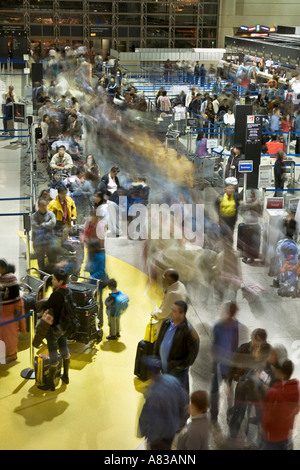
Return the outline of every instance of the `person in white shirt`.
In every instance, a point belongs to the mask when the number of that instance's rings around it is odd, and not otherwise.
[[[50,116],[47,114],[45,114],[41,123],[42,139],[44,139],[48,145],[49,134],[48,136],[49,123],[50,121]]]
[[[217,116],[217,115],[219,111],[219,104],[221,103],[219,103],[217,95],[216,94],[213,96],[213,100],[212,102],[214,111],[216,116]]]
[[[118,194],[118,190],[120,187],[118,176],[117,176],[120,170],[117,166],[113,166],[109,173],[105,174],[101,179],[99,190],[105,194],[107,198],[108,218],[108,227],[112,234],[118,237],[123,234],[119,226],[119,215]]]
[[[177,271],[173,268],[169,268],[164,271],[162,276],[163,284],[165,288],[165,294],[159,309],[154,310],[151,314],[153,318],[158,320],[157,329],[157,336],[164,320],[170,315],[171,309],[175,301],[180,300],[187,302],[188,298],[187,292],[185,287],[183,283],[179,281],[179,275]]]
[[[229,149],[233,146],[234,134],[233,136],[234,131],[235,130],[229,129],[234,127],[235,125],[235,117],[232,111],[233,110],[229,108],[226,114],[224,114],[223,120],[225,127],[226,125],[227,130],[225,130],[225,134],[224,147],[228,149]],[[232,133],[232,135],[230,134],[228,133]]]

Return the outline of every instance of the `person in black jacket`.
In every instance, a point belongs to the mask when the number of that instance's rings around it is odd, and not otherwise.
[[[242,151],[242,144],[236,143],[231,150],[230,155],[227,161],[225,172],[225,178],[230,177],[234,177],[239,181],[237,182],[242,183],[241,179],[241,175],[238,170],[239,163],[242,158],[243,158]]]
[[[108,223],[108,227],[112,234],[118,236],[122,235],[122,232],[119,227],[119,206],[118,204],[119,192],[121,189],[120,183],[117,175],[120,171],[119,166],[113,166],[109,173],[105,174],[101,179],[100,184],[98,190],[105,194],[107,199],[107,205],[109,217]]]
[[[189,391],[189,383],[188,372],[189,368],[194,362],[198,354],[200,341],[198,334],[186,318],[187,306],[186,302],[178,300],[174,302],[170,313],[170,317],[164,320],[161,327],[157,338],[154,345],[153,355],[159,357],[162,363],[162,372],[173,376],[177,378],[188,393]]]
[[[285,176],[286,170],[286,166],[285,159],[286,161],[286,156],[285,151],[281,150],[276,153],[276,161],[274,167],[274,169],[275,189],[284,189]],[[274,196],[275,197],[282,197],[282,191],[275,191]]]
[[[202,99],[201,101],[202,96],[201,93],[197,93],[195,97],[189,104],[189,111],[190,111],[192,116],[194,115],[192,114],[200,115],[201,109]]]
[[[67,285],[68,273],[63,269],[56,269],[52,276],[53,293],[49,297],[44,306],[44,312],[49,313],[50,308],[53,313],[53,323],[50,328],[46,337],[50,362],[50,366],[47,384],[37,387],[42,390],[48,390],[55,391],[55,385],[54,380],[56,375],[58,363],[58,348],[63,360],[63,365],[64,371],[61,378],[65,383],[69,384],[69,378],[68,374],[70,365],[70,355],[68,347],[67,338],[59,335],[57,327],[60,321],[60,318],[64,303],[64,297],[67,293],[68,288]]]
[[[113,200],[115,199],[117,195],[117,191],[120,187],[118,176],[117,176],[120,171],[119,167],[117,166],[113,166],[110,171],[110,172],[102,176],[98,190],[102,192],[107,195],[109,200]]]

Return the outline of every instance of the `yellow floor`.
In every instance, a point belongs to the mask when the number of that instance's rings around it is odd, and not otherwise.
[[[66,385],[60,381],[55,392],[43,392],[36,387],[34,379],[23,379],[20,375],[22,371],[30,366],[29,335],[20,335],[18,359],[15,363],[0,366],[0,394],[1,412],[0,427],[1,433],[0,450],[131,450],[137,447],[142,439],[137,437],[137,420],[143,401],[143,392],[145,385],[136,378],[133,373],[137,343],[144,335],[149,316],[155,305],[160,303],[162,292],[159,287],[152,285],[149,289],[147,276],[135,268],[111,256],[107,256],[107,270],[110,277],[114,277],[118,282],[118,288],[128,294],[130,298],[129,308],[121,318],[121,338],[117,341],[108,341],[104,338],[109,334],[106,318],[104,320],[104,336],[102,342],[93,346],[78,343],[70,344],[71,359],[70,384]]]

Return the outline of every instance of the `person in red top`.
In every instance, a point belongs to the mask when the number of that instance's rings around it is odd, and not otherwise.
[[[280,150],[284,150],[285,152],[285,144],[277,140],[277,135],[275,134],[274,133],[271,137],[271,141],[265,143],[268,149],[268,153],[271,157],[275,157],[277,152]]]
[[[282,118],[281,122],[282,132],[288,133],[293,131],[293,123],[291,119],[289,114],[285,114]],[[287,149],[288,135],[289,134],[283,134],[285,142],[286,149]]]
[[[293,446],[292,435],[295,418],[300,409],[299,380],[290,378],[294,370],[294,363],[290,360],[285,360],[281,365],[277,364],[274,369],[275,380],[266,393],[263,402],[262,427],[265,443],[263,450],[292,450]]]

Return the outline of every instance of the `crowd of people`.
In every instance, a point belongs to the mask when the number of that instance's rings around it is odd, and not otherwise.
[[[291,450],[294,421],[299,409],[299,381],[292,378],[294,366],[283,345],[269,344],[267,331],[260,327],[253,331],[249,342],[240,345],[237,299],[225,303],[226,292],[239,290],[239,259],[241,253],[244,262],[252,263],[259,253],[257,225],[262,213],[262,203],[254,190],[246,201],[242,202],[239,196],[238,162],[242,155],[242,146],[229,140],[225,144],[231,151],[226,170],[227,181],[224,192],[215,200],[215,209],[218,216],[218,242],[222,245],[215,262],[211,266],[211,282],[223,306],[222,317],[213,327],[213,367],[209,392],[202,390],[190,390],[189,371],[197,359],[201,338],[188,319],[189,297],[178,271],[170,267],[163,274],[164,297],[160,306],[151,315],[158,321],[152,356],[144,359],[152,381],[145,395],[145,402],[139,420],[140,436],[147,438],[147,447],[152,450],[209,450],[210,437],[218,428],[219,394],[222,381],[226,382],[228,403],[226,409],[229,438],[226,444],[227,448],[238,450],[240,433],[244,419],[255,428],[251,435],[248,425],[246,435],[249,447],[255,449]],[[33,90],[34,111],[39,121],[41,134],[37,136],[38,157],[49,175],[49,186],[41,192],[31,215],[32,242],[39,270],[52,275],[53,292],[45,305],[46,310],[56,310],[47,340],[51,365],[48,382],[41,390],[55,391],[54,379],[57,366],[57,347],[63,358],[63,382],[69,383],[70,356],[66,338],[55,334],[61,311],[61,291],[66,288],[69,274],[79,274],[83,268],[92,279],[100,280],[111,289],[110,298],[105,301],[110,329],[108,340],[116,341],[120,335],[120,315],[113,310],[111,300],[118,291],[116,280],[109,280],[105,262],[105,241],[108,236],[122,237],[123,233],[119,222],[120,198],[125,195],[128,202],[126,210],[130,221],[130,207],[134,204],[148,205],[151,191],[143,174],[131,174],[131,180],[122,185],[118,175],[123,169],[116,163],[103,175],[96,155],[84,154],[82,142],[89,129],[85,105],[69,90],[58,94],[55,80],[58,63],[52,58],[44,67],[51,84],[36,83]],[[176,106],[183,106],[189,112],[215,125],[232,127],[238,98],[229,86],[223,89],[220,77],[216,78],[214,70],[213,95],[196,88],[205,82],[204,66],[197,63],[195,69],[197,79],[188,96],[183,91],[172,104],[165,89],[157,95],[157,107],[166,113]],[[102,58],[98,56],[94,67],[99,75],[94,87],[88,79],[89,64],[83,55],[71,56],[62,67],[71,69],[73,63],[77,68],[77,75],[82,78],[80,89],[105,102],[107,112],[114,108],[117,118],[119,112],[146,111],[144,98],[116,66],[109,79],[103,70]],[[282,93],[273,89],[262,93],[252,101],[255,112],[269,116],[271,134],[285,127],[296,132],[298,115],[297,107]],[[6,322],[24,313],[24,306],[14,268],[4,260],[0,260],[1,323]],[[24,322],[10,324],[0,327],[0,339],[6,343],[7,362],[17,360],[18,329],[25,332]],[[233,249],[234,233],[240,213],[253,228],[238,256]],[[206,230],[204,248],[211,246],[210,233]],[[198,157],[203,158],[206,147],[199,144]],[[169,62],[165,67],[166,80],[171,69]],[[83,266],[85,249],[87,254],[87,265]],[[290,237],[290,231],[284,234],[285,239]],[[251,100],[250,90],[245,100]],[[46,155],[41,156],[44,147]],[[217,273],[219,282],[215,282]]]
[[[191,79],[187,80],[190,87],[189,93],[185,91],[184,81],[180,80],[184,88],[181,93],[174,97],[169,98],[166,89],[162,86],[157,94],[155,103],[160,112],[179,112],[178,107],[183,107],[190,117],[198,117],[198,127],[209,128],[208,136],[212,138],[213,130],[224,129],[225,136],[224,146],[228,151],[233,144],[233,134],[232,130],[235,126],[235,114],[236,106],[242,103],[236,85],[242,86],[245,91],[243,98],[245,104],[253,104],[253,114],[263,116],[263,126],[266,133],[263,137],[263,144],[267,144],[266,154],[275,155],[274,148],[270,152],[269,143],[275,141],[279,148],[286,151],[288,147],[288,136],[290,132],[290,141],[295,140],[295,154],[299,154],[300,136],[300,125],[298,91],[300,87],[300,80],[298,74],[293,74],[292,78],[283,78],[282,72],[273,70],[272,81],[259,83],[257,74],[262,68],[254,58],[250,65],[240,64],[237,71],[233,70],[230,66],[225,72],[223,68],[211,66],[207,72],[203,63],[200,67],[199,62],[189,64]],[[185,66],[178,62],[173,64],[169,60],[165,64],[165,72],[170,74],[170,70],[180,70]],[[209,91],[202,92],[205,83]],[[279,87],[280,77],[285,82]]]

